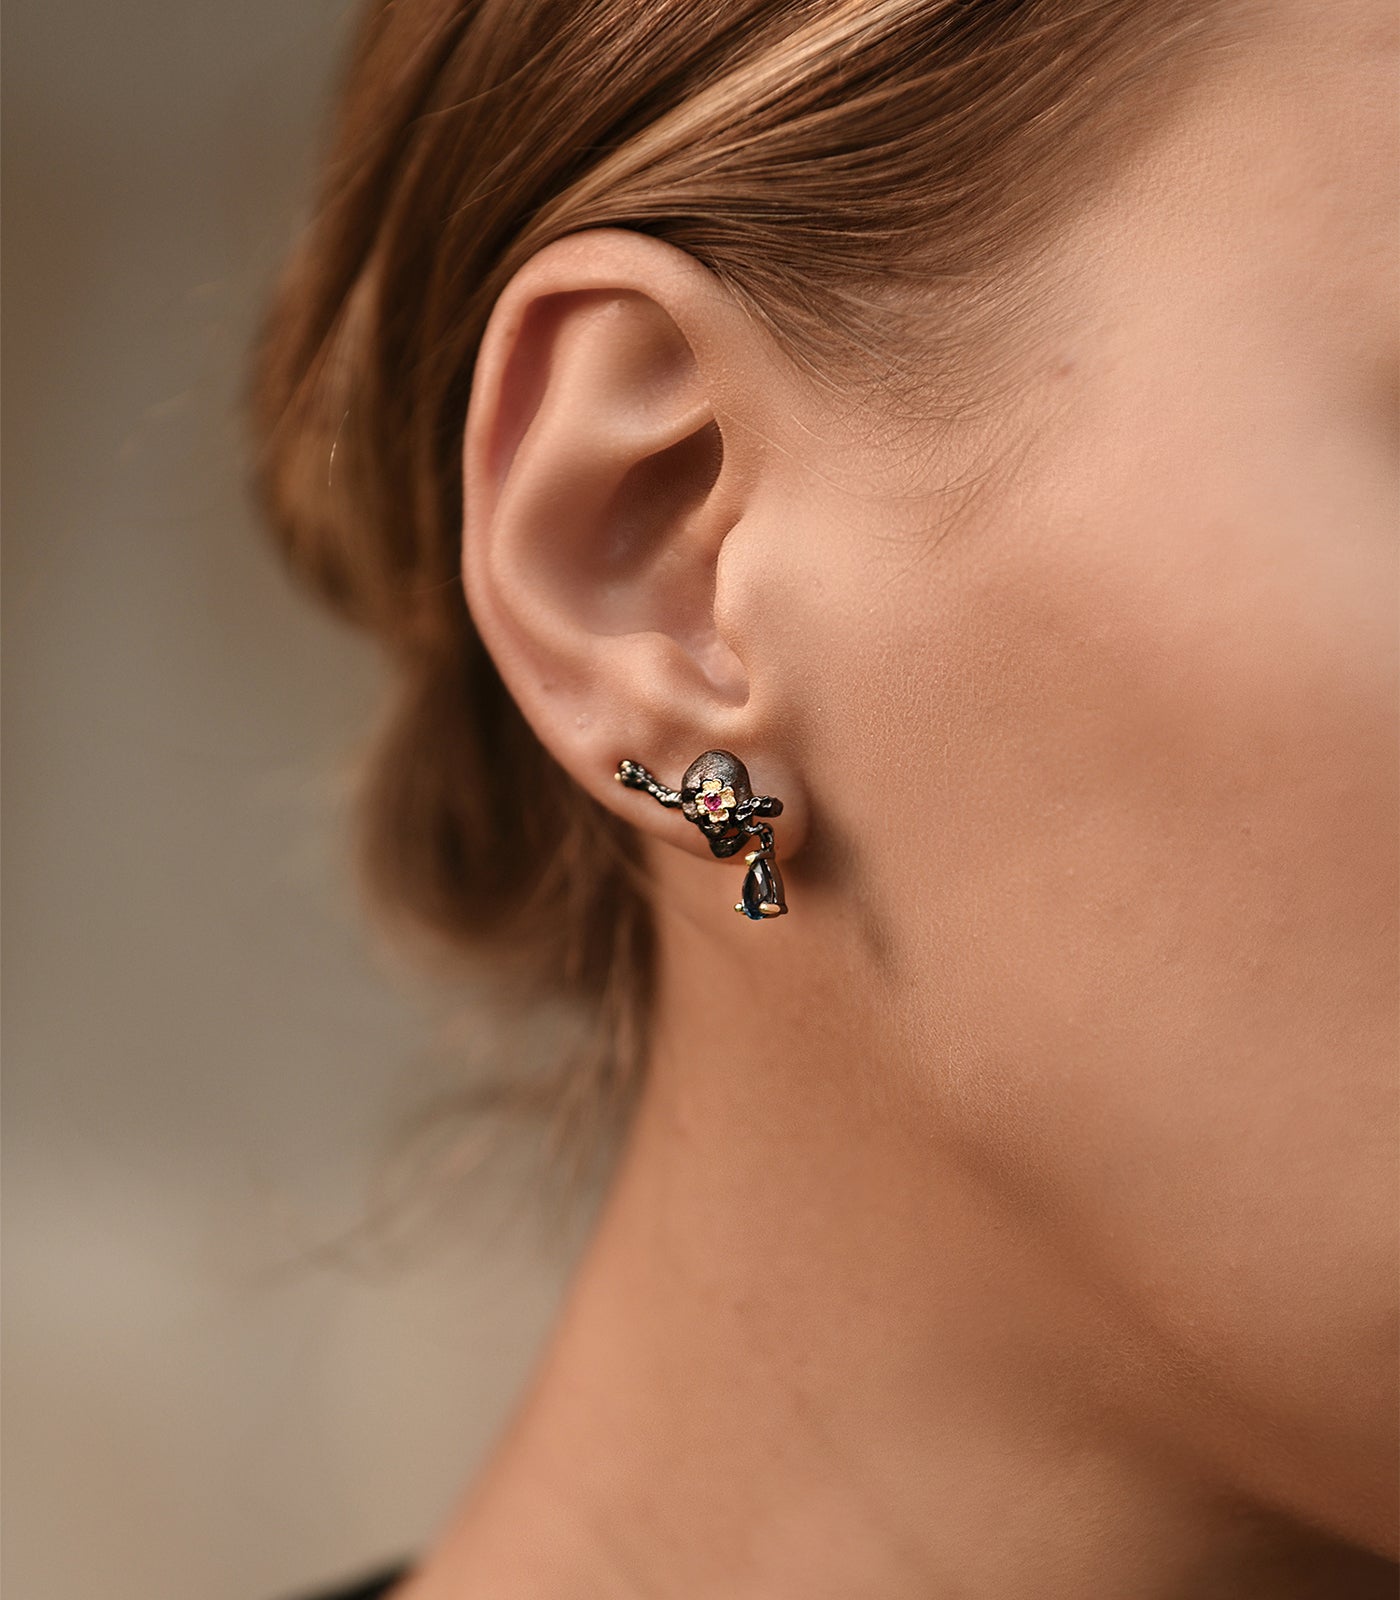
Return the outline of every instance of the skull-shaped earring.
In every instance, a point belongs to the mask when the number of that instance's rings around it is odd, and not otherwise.
[[[774,855],[773,829],[759,819],[779,816],[784,808],[781,799],[753,794],[746,765],[729,751],[712,750],[701,755],[687,768],[678,791],[664,787],[640,764],[624,758],[613,776],[623,785],[645,791],[665,807],[679,810],[703,832],[713,854],[721,859],[733,856],[752,839],[758,846],[745,856],[748,868],[735,910],[751,920],[758,921],[787,913],[781,876]]]

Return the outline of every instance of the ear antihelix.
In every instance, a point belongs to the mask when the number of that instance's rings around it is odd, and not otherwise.
[[[746,765],[730,751],[710,749],[687,767],[678,790],[665,787],[640,763],[623,758],[613,776],[620,784],[645,792],[666,808],[678,810],[701,830],[714,856],[728,859],[752,841],[758,846],[743,857],[748,867],[735,911],[755,922],[787,914],[784,887],[776,860],[773,830],[764,819],[779,817],[784,807],[779,798],[754,794]]]

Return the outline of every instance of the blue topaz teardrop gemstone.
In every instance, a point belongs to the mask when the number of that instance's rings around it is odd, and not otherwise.
[[[741,898],[735,909],[751,920],[760,920],[787,912],[780,871],[771,856],[763,852],[756,852],[750,861],[741,892]]]

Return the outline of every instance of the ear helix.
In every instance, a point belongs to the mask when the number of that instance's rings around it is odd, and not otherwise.
[[[754,795],[745,764],[729,751],[711,749],[697,758],[687,769],[677,791],[661,785],[644,766],[624,758],[613,776],[624,786],[645,791],[666,808],[677,809],[702,831],[714,856],[724,859],[734,855],[751,839],[758,847],[744,856],[748,869],[735,910],[749,919],[759,921],[786,914],[783,882],[774,854],[774,831],[761,819],[780,816],[784,807],[781,799]]]

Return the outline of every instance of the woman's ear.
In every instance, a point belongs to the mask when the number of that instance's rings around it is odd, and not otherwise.
[[[619,758],[630,756],[673,780],[707,748],[732,748],[749,764],[756,785],[792,804],[793,776],[764,728],[756,726],[744,640],[725,627],[720,560],[752,504],[768,447],[758,421],[766,390],[760,367],[778,358],[718,280],[691,256],[656,239],[623,230],[597,229],[565,237],[536,254],[512,279],[493,310],[478,356],[465,431],[463,578],[473,619],[510,692],[541,740],[582,787],[602,803],[675,843],[703,852],[705,842],[688,824],[612,782]]]

